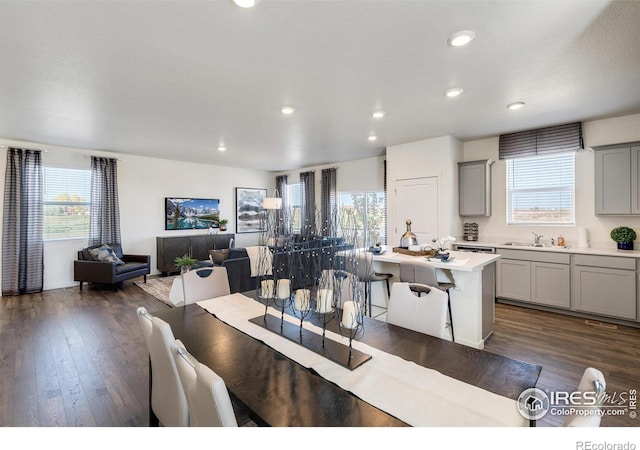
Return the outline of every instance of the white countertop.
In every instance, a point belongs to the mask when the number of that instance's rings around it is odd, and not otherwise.
[[[536,247],[525,245],[506,245],[503,243],[498,243],[486,241],[457,241],[455,245],[466,246],[491,247],[496,249],[496,254],[501,249],[508,249],[532,251],[539,251],[594,255],[609,256],[614,256],[640,258],[640,250],[618,250],[613,243],[611,248],[592,248],[570,247],[564,247],[545,245],[541,247]]]
[[[437,268],[442,269],[448,269],[454,271],[462,271],[467,272],[480,271],[487,265],[501,258],[499,254],[476,253],[455,251],[450,251],[450,261],[443,262],[434,258],[428,258],[421,256],[414,256],[393,252],[390,247],[382,254],[373,256],[374,261],[399,264],[401,261],[421,262],[432,265]]]

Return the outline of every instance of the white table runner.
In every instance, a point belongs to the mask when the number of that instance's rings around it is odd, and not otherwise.
[[[241,294],[237,294],[197,302],[198,305],[231,326],[257,339],[305,367],[313,369],[323,377],[357,396],[363,400],[412,426],[454,426],[459,427],[482,426],[528,426],[529,422],[518,413],[516,401],[444,375],[434,369],[429,369],[354,340],[353,347],[372,356],[371,360],[352,371],[337,364],[248,320],[265,313],[264,306]],[[325,337],[348,345],[348,339],[328,330]],[[323,329],[304,321],[305,329],[321,334]],[[270,307],[268,312],[280,318],[280,312]],[[295,318],[285,315],[285,320],[294,323],[300,323]]]

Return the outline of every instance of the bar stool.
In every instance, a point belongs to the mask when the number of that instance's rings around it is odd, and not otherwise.
[[[357,254],[357,272],[358,280],[365,284],[365,316],[367,313],[367,304],[368,306],[368,316],[372,316],[371,283],[379,281],[386,281],[387,297],[386,305],[387,304],[391,294],[390,289],[389,279],[393,277],[393,274],[387,273],[379,273],[374,270],[373,263],[373,256],[370,252],[364,251],[359,251]]]
[[[441,282],[437,280],[437,275],[435,267],[425,264],[420,264],[412,262],[400,262],[400,282],[416,283],[416,285],[410,285],[410,290],[420,296],[429,292],[428,286],[436,287],[447,293],[447,304],[452,341],[455,341],[450,298],[450,289],[455,287],[455,283],[451,282]],[[451,281],[453,277],[449,277]]]

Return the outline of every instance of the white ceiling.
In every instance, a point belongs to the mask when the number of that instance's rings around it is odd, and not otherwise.
[[[254,9],[240,9],[229,1],[0,1],[0,138],[263,170],[284,170],[382,155],[384,147],[448,134],[465,141],[526,129],[640,112],[640,1],[524,1],[292,1],[262,0]],[[472,29],[477,38],[464,48],[449,47],[446,40],[453,32]],[[452,99],[444,96],[447,88],[463,87],[463,95]],[[512,101],[525,101],[527,106],[515,113],[505,107]],[[285,117],[279,110],[284,103],[294,105],[296,113]],[[379,121],[370,114],[379,107],[388,114]],[[215,150],[222,141],[229,148],[224,154]],[[370,133],[380,136],[374,143],[367,140]]]

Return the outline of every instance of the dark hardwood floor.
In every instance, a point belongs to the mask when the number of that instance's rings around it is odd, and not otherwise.
[[[0,298],[0,425],[19,427],[81,426],[132,427],[148,426],[148,357],[135,312],[137,307],[144,306],[151,312],[170,308],[127,280],[118,290],[93,286],[86,287],[82,292],[76,287],[48,291],[38,294]],[[603,371],[607,381],[607,392],[620,392],[640,388],[640,329],[619,326],[615,329],[586,324],[584,319],[498,304],[494,334],[487,342],[486,350],[517,359],[540,364],[543,368],[538,385],[541,389],[574,390],[586,366],[593,366]],[[604,417],[601,426],[639,426],[640,419],[632,419],[627,415],[620,417]],[[556,426],[561,424],[561,419],[548,416],[539,421],[539,426]]]

